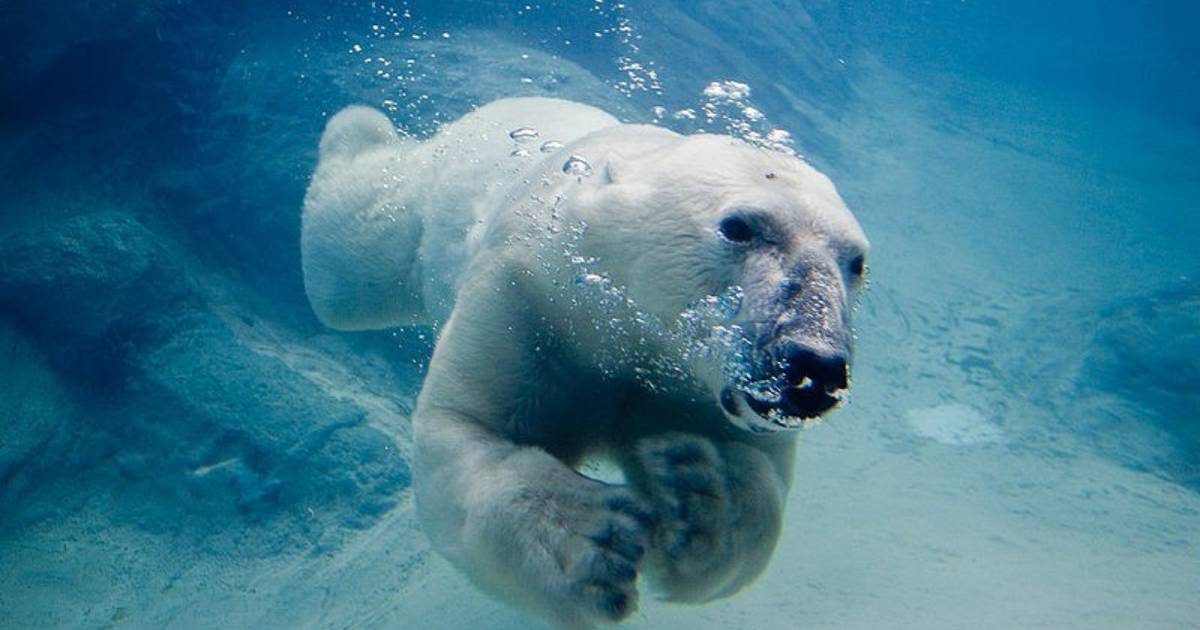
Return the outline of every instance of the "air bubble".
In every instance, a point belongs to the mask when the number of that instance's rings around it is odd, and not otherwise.
[[[564,163],[562,167],[562,172],[568,175],[582,177],[586,177],[592,175],[592,168],[589,162],[583,157],[576,155],[571,155]]]
[[[564,144],[561,142],[553,140],[549,140],[542,144],[539,149],[541,153],[551,153],[559,150],[563,148]]]
[[[585,273],[579,275],[576,279],[576,284],[583,286],[603,287],[607,284],[608,280],[599,274],[591,273]]]
[[[792,142],[792,136],[788,131],[780,129],[773,129],[766,134],[766,140],[773,143],[788,144]]]
[[[708,84],[703,91],[703,95],[710,98],[718,99],[741,100],[749,97],[751,92],[750,88],[747,84],[731,80],[717,82],[715,81]]]
[[[539,133],[536,129],[529,127],[520,127],[509,132],[509,137],[513,140],[519,143],[526,143],[534,140],[538,137]]]

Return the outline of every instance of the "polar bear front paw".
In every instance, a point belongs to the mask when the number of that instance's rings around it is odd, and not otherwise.
[[[654,523],[653,513],[627,488],[589,482],[567,484],[553,492],[540,491],[517,497],[493,518],[505,521],[507,526],[495,529],[504,532],[490,540],[494,556],[505,559],[510,592],[516,587],[516,598],[564,628],[587,628],[596,624],[621,621],[637,608],[636,582],[638,567],[648,544],[647,535]],[[515,570],[520,577],[514,580],[511,573]]]
[[[642,439],[635,448],[641,475],[641,486],[657,513],[659,520],[652,541],[653,564],[659,573],[658,581],[669,599],[684,601],[702,601],[708,598],[715,586],[723,582],[730,570],[733,517],[724,462],[712,441],[699,436],[683,434],[669,434]]]
[[[568,535],[566,548],[562,550],[562,564],[565,575],[578,602],[587,610],[607,621],[617,621],[624,618],[637,608],[637,592],[634,584],[637,576],[637,566],[644,554],[646,545],[646,531],[653,521],[651,514],[628,492],[620,490],[606,493],[601,502],[601,509],[582,519],[570,528],[575,530]]]

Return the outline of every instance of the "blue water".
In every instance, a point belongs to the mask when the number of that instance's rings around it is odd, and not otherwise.
[[[676,112],[703,112],[705,85],[726,79],[746,83],[766,129],[790,130],[799,153],[833,178],[872,240],[871,285],[858,310],[854,393],[847,407],[802,436],[782,541],[766,574],[735,598],[695,607],[644,600],[630,628],[1184,628],[1200,624],[1200,86],[1200,9],[1192,2],[770,2],[599,1],[276,3],[255,7],[167,1],[115,2],[11,2],[0,8],[0,510],[0,628],[524,628],[534,623],[482,595],[429,548],[412,515],[409,416],[432,343],[430,330],[337,333],[318,324],[304,296],[299,265],[299,209],[325,119],[346,104],[370,103],[416,137],[503,95],[553,95],[594,104],[629,122],[653,122],[682,131],[728,131],[729,111],[708,122]]]

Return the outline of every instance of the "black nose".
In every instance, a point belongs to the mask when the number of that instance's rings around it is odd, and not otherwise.
[[[844,355],[837,353],[822,353],[808,347],[792,343],[785,347],[778,358],[785,366],[787,382],[793,386],[802,386],[806,380],[811,381],[811,387],[820,392],[831,392],[848,388],[848,365]]]

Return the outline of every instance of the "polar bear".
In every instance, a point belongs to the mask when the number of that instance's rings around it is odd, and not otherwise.
[[[622,619],[636,608],[638,575],[643,573],[671,601],[702,602],[736,593],[761,573],[774,549],[792,471],[795,429],[833,408],[848,387],[851,304],[863,281],[868,241],[829,179],[801,160],[713,133],[683,136],[657,126],[626,124],[593,107],[554,98],[514,98],[488,103],[422,142],[399,135],[384,115],[366,107],[348,107],[328,121],[303,210],[302,250],[305,290],[320,321],[349,331],[415,324],[437,326],[439,335],[414,415],[416,500],[421,523],[436,548],[483,589],[562,628],[585,628]],[[578,472],[584,458],[607,458],[625,479],[603,482]]]

